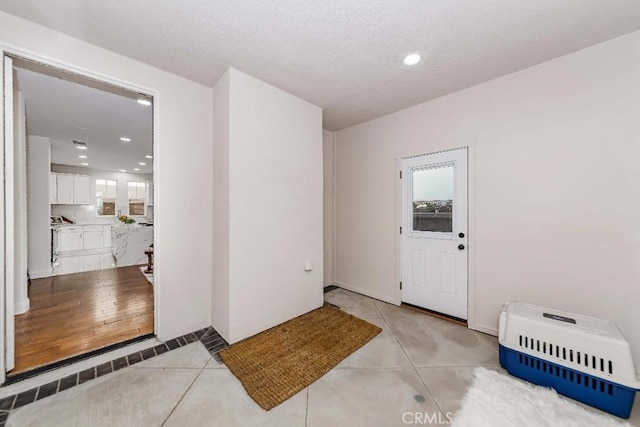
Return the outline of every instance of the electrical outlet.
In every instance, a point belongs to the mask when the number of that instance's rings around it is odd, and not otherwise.
[[[312,270],[312,266],[310,261],[304,261],[304,270],[307,272]]]

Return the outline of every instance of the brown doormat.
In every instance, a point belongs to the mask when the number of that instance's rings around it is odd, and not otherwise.
[[[376,336],[382,329],[363,320],[332,307],[324,306],[233,345],[221,351],[219,356],[235,376],[240,380],[248,394],[266,411],[285,401],[317,380],[348,356]]]

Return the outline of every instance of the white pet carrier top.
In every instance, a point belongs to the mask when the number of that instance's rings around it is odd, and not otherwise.
[[[503,306],[499,322],[499,343],[508,348],[610,381],[636,389],[640,388],[640,382],[635,371],[630,346],[612,321],[570,313],[518,302],[508,302]]]

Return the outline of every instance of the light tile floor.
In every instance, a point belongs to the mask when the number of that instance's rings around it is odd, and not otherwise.
[[[403,426],[402,414],[406,412],[439,413],[456,412],[471,380],[473,369],[478,366],[499,370],[497,339],[454,324],[339,289],[326,294],[326,300],[348,312],[382,327],[383,332],[319,380],[276,408],[266,412],[250,399],[239,382],[224,365],[213,359],[199,341],[184,347],[33,403],[11,413],[7,425],[12,426],[236,426]],[[640,425],[640,404],[636,404],[630,423]]]
[[[52,264],[52,274],[53,276],[98,270],[112,268],[116,267],[115,259],[111,253],[104,253],[102,254],[72,256],[59,256],[54,264]]]

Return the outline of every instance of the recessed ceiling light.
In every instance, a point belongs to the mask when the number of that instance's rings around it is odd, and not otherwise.
[[[88,128],[79,125],[79,126],[76,127],[76,129],[82,131],[86,131],[87,129]]]
[[[85,150],[88,149],[86,142],[83,142],[74,140],[72,141],[74,145],[77,149]]]
[[[132,170],[136,171],[140,171],[140,169],[139,168],[135,168]]]
[[[85,155],[78,155],[78,158],[82,159],[86,159],[88,157]]]
[[[139,165],[142,166],[146,166],[146,163],[142,162],[139,162]]]
[[[405,65],[410,66],[412,66],[418,64],[421,60],[421,56],[418,54],[413,53],[415,54],[410,54],[405,57],[403,61]]]
[[[150,106],[153,104],[148,99],[140,98],[141,99],[137,99],[137,103],[144,106]]]
[[[89,164],[85,162],[81,163],[82,166],[88,166]]]
[[[126,137],[122,137],[121,136],[120,141],[125,142],[130,142],[131,140],[130,138]]]
[[[119,172],[126,172],[126,170],[122,169],[120,169]]]
[[[146,155],[145,157],[148,159],[152,159],[154,157],[151,155]]]

